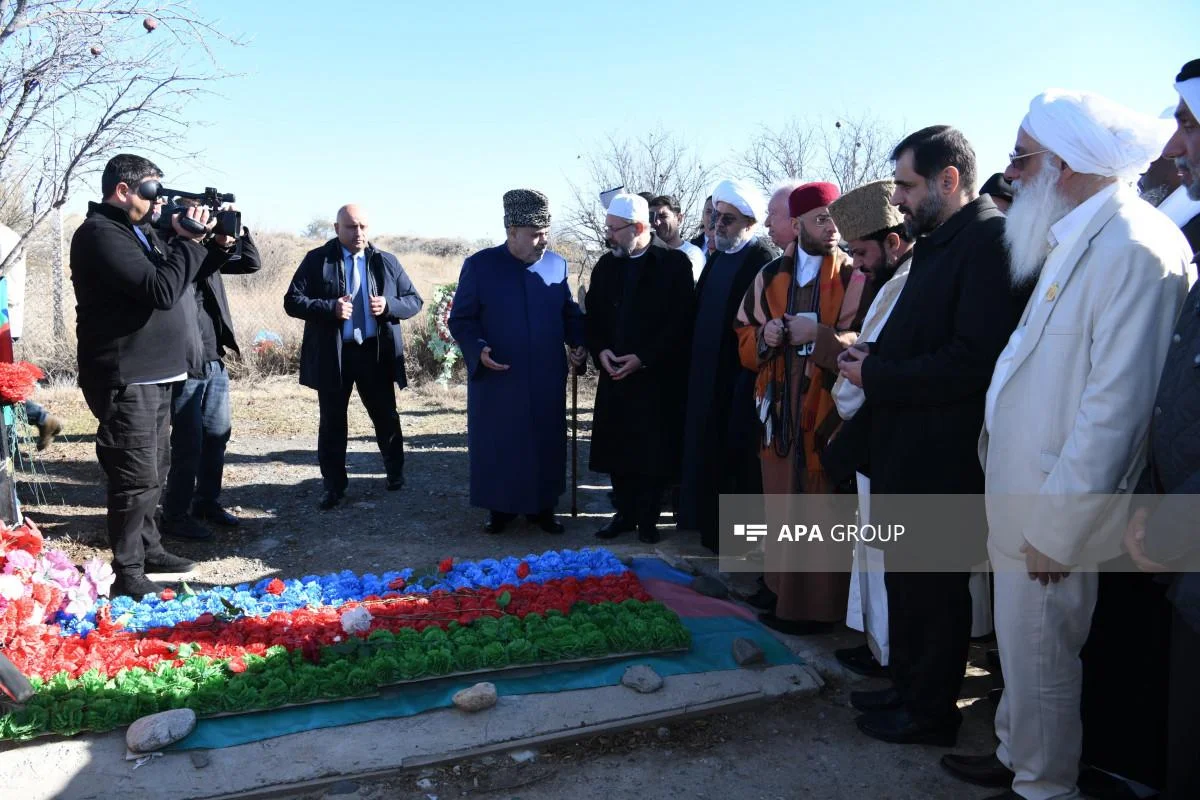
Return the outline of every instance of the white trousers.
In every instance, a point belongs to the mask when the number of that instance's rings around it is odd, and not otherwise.
[[[884,576],[884,551],[855,541],[847,609],[846,626],[865,633],[870,650],[880,664],[886,667],[889,663],[888,608],[887,594]],[[867,525],[870,520],[870,482],[868,477],[860,473],[856,473],[859,506],[858,525]]]
[[[1072,800],[1081,797],[1076,786],[1082,747],[1081,697],[1082,683],[1081,650],[1087,640],[1097,596],[1098,576],[1094,566],[1082,568],[1061,581],[1044,586],[1029,578],[1024,561],[1010,558],[989,545],[995,588],[995,627],[1005,685],[995,719],[998,759],[1015,773],[1012,790],[1025,800]]]

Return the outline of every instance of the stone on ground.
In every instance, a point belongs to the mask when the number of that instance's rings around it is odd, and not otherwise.
[[[135,753],[148,753],[157,751],[188,736],[195,727],[197,717],[195,711],[189,708],[182,708],[162,712],[142,717],[131,724],[126,733],[126,742],[129,750]]]
[[[494,684],[489,682],[483,682],[457,692],[452,699],[455,706],[465,711],[474,712],[484,710],[493,706],[497,703],[497,693]]]
[[[765,653],[759,645],[753,641],[743,637],[739,637],[734,640],[732,644],[732,653],[736,663],[741,666],[746,666],[765,662]]]
[[[646,665],[635,665],[627,668],[622,678],[622,684],[641,693],[649,693],[659,690],[663,685],[663,679],[653,669]]]

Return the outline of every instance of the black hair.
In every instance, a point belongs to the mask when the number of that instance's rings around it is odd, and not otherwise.
[[[680,215],[682,211],[681,207],[678,201],[674,196],[668,195],[660,195],[650,200],[648,204],[652,208],[659,206],[666,206],[672,210],[676,215]]]
[[[102,173],[102,197],[107,198],[113,195],[119,183],[126,183],[131,189],[137,186],[144,179],[150,177],[161,178],[163,174],[160,168],[148,159],[140,156],[129,154],[119,154],[108,161]]]
[[[976,157],[973,148],[961,132],[949,125],[937,125],[924,128],[907,136],[896,146],[891,155],[891,161],[897,162],[905,152],[912,151],[915,172],[927,180],[931,180],[947,167],[952,166],[958,170],[960,177],[960,186],[969,190],[974,188],[976,176]]]
[[[895,226],[877,231],[863,237],[866,240],[875,241],[881,244],[886,240],[889,235],[894,233],[905,243],[913,241],[906,224],[902,223]]]

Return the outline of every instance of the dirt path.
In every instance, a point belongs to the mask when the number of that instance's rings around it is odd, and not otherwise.
[[[595,545],[593,533],[611,511],[606,480],[586,470],[592,391],[580,384],[579,518],[569,517],[570,494],[559,504],[566,533],[553,537],[523,523],[496,537],[479,531],[485,512],[468,507],[464,390],[432,385],[400,393],[400,411],[406,439],[406,487],[398,492],[385,492],[382,464],[371,437],[369,420],[355,397],[351,399],[348,504],[330,513],[315,511],[321,490],[315,452],[317,409],[315,394],[287,378],[233,388],[234,434],[229,447],[223,500],[245,520],[235,532],[220,530],[210,542],[169,542],[169,549],[200,561],[193,585],[229,584],[272,576],[297,577],[345,569],[366,572],[430,564],[445,557],[475,558]],[[550,800],[554,798],[847,798],[980,798],[996,793],[959,784],[939,770],[937,748],[885,745],[858,734],[848,702],[849,676],[827,666],[832,648],[858,642],[851,632],[788,643],[819,666],[830,685],[816,698],[551,748],[523,765],[498,757],[372,780],[352,781],[297,797],[383,800],[392,798],[481,797]],[[76,388],[40,389],[37,399],[66,421],[68,434],[37,459],[38,478],[19,487],[26,510],[52,541],[77,559],[108,555],[103,532],[103,483],[94,455],[94,423]],[[983,753],[991,744],[991,706],[985,699],[968,706],[959,749]],[[986,692],[989,680],[976,669],[965,693],[975,699]],[[619,553],[645,551],[632,536],[606,546]],[[665,548],[678,535],[664,526]]]

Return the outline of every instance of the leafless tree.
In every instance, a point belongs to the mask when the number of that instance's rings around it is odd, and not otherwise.
[[[305,227],[300,234],[306,238],[324,241],[333,237],[334,233],[333,222],[323,217],[314,217]]]
[[[140,3],[135,0],[0,0],[0,185],[13,188],[21,211],[21,243],[0,262],[1,275],[42,220],[66,203],[73,189],[86,176],[99,171],[111,156],[126,148],[149,155],[188,156],[179,143],[185,128],[187,103],[223,74],[210,47],[218,41],[237,43],[181,0]],[[62,333],[62,267],[54,274],[55,333]]]
[[[604,245],[605,210],[599,199],[600,192],[620,187],[631,193],[649,192],[655,195],[674,195],[681,205],[684,235],[698,223],[705,198],[715,181],[712,168],[704,164],[696,151],[677,136],[659,129],[633,139],[608,136],[594,153],[580,155],[585,174],[578,182],[570,181],[571,191],[563,234],[579,243],[585,252],[591,254],[580,266],[581,275]]]
[[[735,157],[734,167],[746,178],[757,184],[765,193],[769,193],[776,184],[787,179],[806,179],[813,171],[813,166],[820,157],[816,133],[813,126],[805,120],[791,119],[777,130],[763,126],[747,147]]]
[[[893,146],[900,138],[893,130],[868,113],[831,119],[792,119],[776,130],[765,126],[735,158],[735,166],[743,177],[753,181],[766,191],[779,182],[789,179],[833,181],[844,191],[891,174],[890,154]]]

